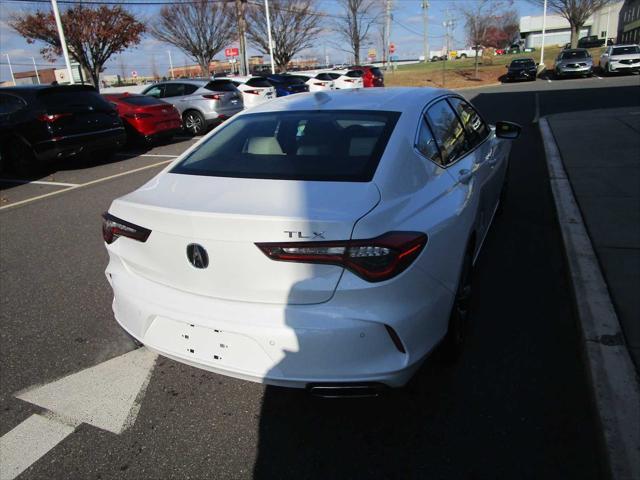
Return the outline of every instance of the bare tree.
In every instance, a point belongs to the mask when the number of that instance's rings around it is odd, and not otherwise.
[[[273,60],[278,71],[285,71],[288,64],[295,55],[301,51],[314,45],[314,40],[321,31],[321,15],[315,10],[315,0],[270,0],[269,5],[272,37],[274,46],[274,56]],[[247,10],[248,27],[247,34],[249,42],[257,48],[262,54],[269,54],[268,33],[265,12],[261,5],[251,5]]]
[[[375,0],[336,0],[344,13],[333,22],[333,28],[338,35],[346,44],[348,48],[338,47],[340,49],[353,55],[356,64],[360,64],[360,52],[361,46],[367,41],[371,28],[378,23],[381,14],[380,3]]]
[[[465,22],[465,27],[468,40],[475,51],[474,61],[475,79],[478,75],[479,57],[478,53],[480,48],[486,43],[487,33],[491,27],[495,25],[497,17],[491,13],[501,10],[500,2],[492,0],[477,0],[465,4],[459,9]]]
[[[579,38],[580,31],[590,16],[608,4],[613,0],[548,0],[547,4],[549,9],[556,12],[563,17],[569,22],[571,29],[571,47],[576,49]],[[529,0],[531,3],[542,6],[545,0]]]
[[[188,1],[179,1],[170,6],[164,6],[160,11],[158,21],[149,28],[152,36],[159,40],[175,46],[193,59],[200,67],[202,76],[209,76],[209,66],[215,55],[233,41],[234,24],[230,9],[227,3],[204,0],[190,0]]]

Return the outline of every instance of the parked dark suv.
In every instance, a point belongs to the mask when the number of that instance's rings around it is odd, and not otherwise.
[[[12,167],[18,174],[26,174],[38,171],[45,163],[86,152],[104,151],[106,155],[114,151],[126,142],[125,130],[117,112],[112,105],[96,92],[93,87],[80,85],[59,86],[55,85],[36,85],[0,88],[0,128],[2,168]]]

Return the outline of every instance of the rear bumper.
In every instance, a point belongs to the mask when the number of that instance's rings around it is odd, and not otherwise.
[[[113,310],[116,320],[130,334],[151,349],[165,356],[193,366],[225,375],[255,382],[288,387],[304,388],[312,384],[377,382],[390,387],[400,387],[410,379],[430,351],[439,343],[445,332],[449,306],[441,307],[450,300],[450,294],[435,282],[428,279],[417,268],[415,274],[421,279],[419,295],[413,295],[413,305],[392,294],[386,297],[376,293],[354,301],[354,293],[348,293],[341,299],[337,293],[330,302],[310,305],[279,305],[219,300],[177,290],[145,279],[130,272],[112,252],[106,274],[114,292]],[[400,338],[405,352],[397,347],[386,326],[391,326]],[[376,297],[381,306],[376,308],[370,297]],[[415,285],[415,279],[408,275],[406,281]],[[404,285],[399,290],[412,290]]]
[[[220,109],[215,111],[204,113],[205,121],[209,124],[215,124],[232,116],[242,111],[244,107],[242,106],[232,108]]]
[[[126,141],[126,135],[124,127],[121,127],[84,134],[73,135],[53,140],[42,141],[34,145],[34,152],[38,160],[46,162],[70,156],[81,153],[105,149],[117,149],[124,145]]]

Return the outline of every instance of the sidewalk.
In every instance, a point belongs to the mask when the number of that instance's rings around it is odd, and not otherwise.
[[[547,118],[564,164],[565,169],[602,269],[615,309],[621,324],[629,351],[637,369],[640,369],[640,106],[621,109],[600,110],[552,115]]]

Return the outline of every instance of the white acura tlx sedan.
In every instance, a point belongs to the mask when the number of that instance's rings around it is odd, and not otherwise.
[[[283,97],[237,115],[214,130],[139,189],[114,201],[103,217],[103,233],[109,255],[106,275],[113,289],[115,318],[127,332],[151,349],[175,360],[225,375],[268,384],[312,389],[317,395],[376,392],[380,387],[402,387],[436,346],[442,342],[445,355],[454,358],[461,350],[469,317],[472,267],[505,191],[505,181],[511,140],[519,136],[520,126],[506,121],[490,127],[470,103],[451,91],[425,88],[378,89],[307,93]]]

